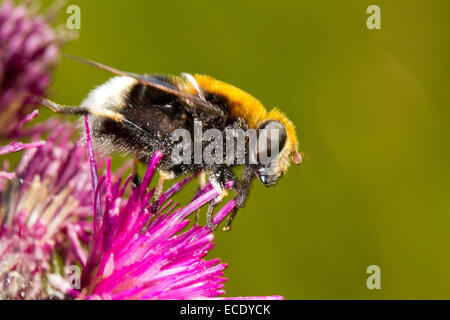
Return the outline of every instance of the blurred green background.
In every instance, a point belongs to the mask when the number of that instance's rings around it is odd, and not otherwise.
[[[216,246],[209,257],[219,257],[228,264],[226,290],[228,296],[265,295],[280,294],[289,299],[351,299],[450,298],[450,125],[450,93],[449,68],[450,44],[449,1],[314,0],[290,1],[67,1],[81,8],[81,29],[77,40],[65,46],[64,52],[102,62],[120,69],[142,73],[205,73],[238,86],[260,99],[267,108],[280,107],[296,125],[302,150],[308,158],[301,166],[291,167],[287,175],[274,187],[266,188],[256,180],[246,206],[237,217],[230,233],[216,231]],[[49,96],[61,103],[77,105],[90,89],[111,77],[103,71],[63,58],[55,73]],[[381,31],[366,28],[367,8],[372,3],[381,7]],[[381,290],[368,290],[366,268],[374,264],[381,267]],[[64,9],[57,22],[64,25],[68,15]]]

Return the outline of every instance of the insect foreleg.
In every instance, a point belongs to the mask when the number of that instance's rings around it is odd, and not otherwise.
[[[243,171],[242,181],[238,184],[235,183],[236,195],[235,202],[236,200],[236,206],[230,214],[227,223],[226,227],[223,228],[224,231],[228,231],[231,230],[231,224],[239,209],[243,207],[248,197],[250,189],[251,183],[255,175],[253,167],[246,166]]]
[[[165,180],[173,179],[174,178],[174,174],[168,171],[163,170],[159,170],[160,176],[156,188],[153,201],[152,208],[153,213],[156,213],[159,206],[160,197],[161,197]]]

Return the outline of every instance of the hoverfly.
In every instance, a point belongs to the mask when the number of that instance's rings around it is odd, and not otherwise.
[[[199,173],[203,185],[206,175],[214,188],[218,191],[219,196],[210,203],[207,213],[207,222],[211,229],[215,229],[211,219],[214,208],[227,194],[225,186],[228,181],[233,181],[236,194],[236,207],[230,215],[225,230],[229,230],[238,209],[243,207],[248,196],[252,180],[256,176],[266,187],[275,184],[281,176],[285,174],[292,160],[297,165],[303,159],[298,149],[298,142],[294,126],[283,113],[276,109],[267,111],[259,101],[247,93],[231,85],[205,75],[192,75],[184,73],[179,76],[157,75],[142,75],[118,70],[90,60],[72,57],[76,60],[108,71],[116,75],[108,81],[92,90],[79,106],[67,106],[39,97],[37,102],[59,113],[73,115],[90,114],[89,118],[94,146],[106,152],[119,152],[132,154],[138,160],[147,163],[155,151],[162,150],[164,155],[159,165],[160,179],[157,186],[155,199],[157,203],[162,191],[163,181],[189,173]],[[231,170],[238,165],[234,163],[205,164],[201,163],[175,163],[171,157],[175,144],[172,138],[173,131],[181,128],[193,133],[195,121],[201,121],[205,129],[214,128],[223,132],[229,128],[264,130],[275,130],[278,148],[275,158],[268,163],[259,162],[244,164],[241,180]],[[271,142],[272,135],[258,135],[257,139]],[[250,150],[246,149],[246,154],[255,152],[258,160],[258,150]]]

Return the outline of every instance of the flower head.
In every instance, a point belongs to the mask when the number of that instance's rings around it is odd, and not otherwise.
[[[91,216],[90,181],[90,169],[84,149],[70,141],[74,130],[67,124],[59,124],[50,135],[46,142],[36,141],[26,145],[14,143],[0,149],[0,153],[13,152],[26,147],[21,161],[12,175],[12,179],[8,182],[0,178],[1,183],[0,190],[0,299],[25,299],[62,298],[65,293],[56,291],[47,280],[50,274],[59,270],[52,270],[52,259],[59,250],[63,252],[64,264],[73,264],[77,259],[69,246],[71,235],[76,234],[77,239],[87,242],[92,229],[88,220]]]
[[[50,82],[50,71],[57,61],[61,40],[59,36],[51,27],[43,16],[37,16],[29,14],[27,5],[15,6],[12,1],[6,0],[0,7],[0,138],[13,137],[18,134],[18,123],[22,122],[27,116],[26,106],[29,101],[28,95],[43,95]]]

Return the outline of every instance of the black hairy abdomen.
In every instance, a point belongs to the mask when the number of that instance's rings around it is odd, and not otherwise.
[[[170,153],[172,149],[171,136],[173,131],[177,128],[189,128],[192,121],[189,116],[180,106],[177,98],[154,88],[141,84],[135,84],[126,96],[124,106],[116,109],[116,111],[123,115],[128,122],[132,122],[135,126],[126,123],[118,122],[108,118],[99,118],[94,123],[96,141],[107,151],[116,151],[124,153],[131,153],[140,160],[147,163],[155,151],[160,150],[164,152],[163,166],[170,166]],[[167,106],[173,106],[169,109]],[[169,114],[167,110],[171,111]]]

